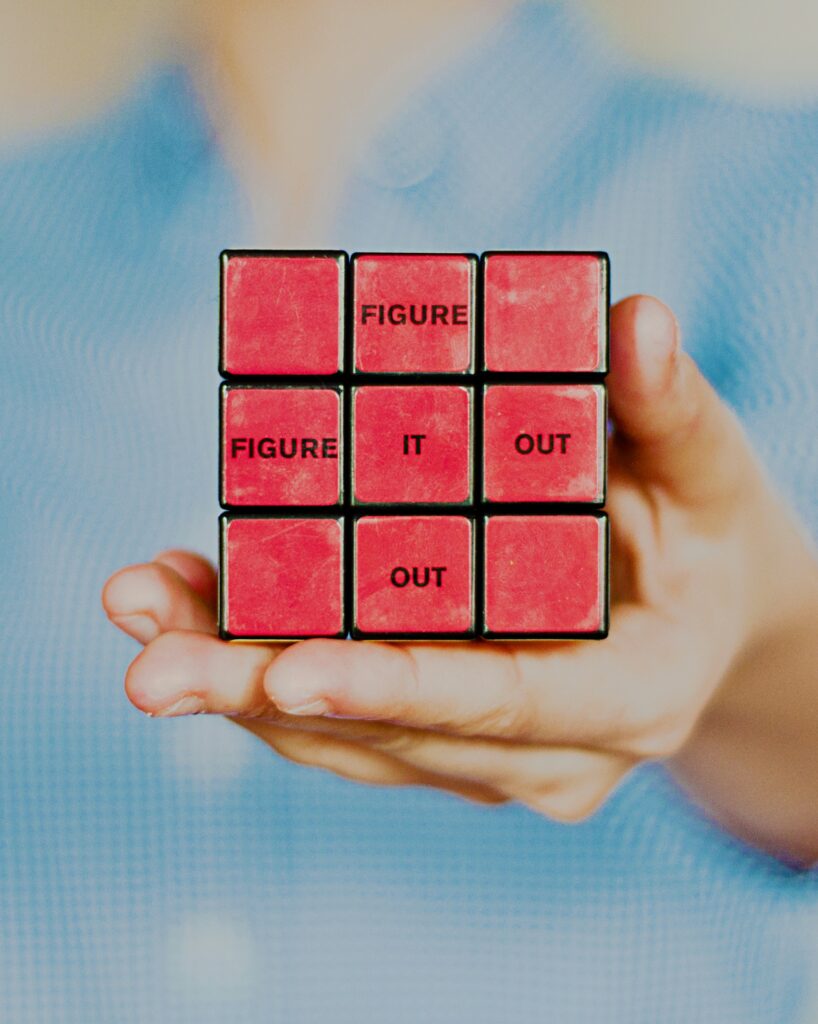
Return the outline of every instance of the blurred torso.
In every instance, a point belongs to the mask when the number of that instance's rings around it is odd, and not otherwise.
[[[0,167],[2,334],[6,342],[3,599],[10,642],[0,654],[5,683],[2,894],[0,1006],[16,1021],[358,1021],[584,1021],[740,1024],[808,1020],[807,962],[816,911],[815,883],[730,840],[688,806],[658,768],[639,772],[590,823],[564,828],[513,806],[488,813],[431,793],[372,791],[283,764],[227,722],[142,720],[126,705],[119,683],[132,646],[105,623],[96,597],[106,574],[172,543],[215,550],[217,252],[224,246],[291,244],[298,229],[283,178],[270,186],[263,210],[221,145],[221,128],[182,72],[157,70],[106,115],[62,138],[30,147]],[[815,532],[818,477],[813,441],[818,402],[812,364],[818,304],[810,274],[818,240],[818,112],[809,105],[773,112],[636,75],[571,14],[534,3],[521,8],[401,100],[365,146],[358,134],[322,224],[304,222],[303,234],[345,249],[605,248],[611,252],[615,297],[636,290],[658,293],[680,313],[688,346],[739,413],[777,481]]]

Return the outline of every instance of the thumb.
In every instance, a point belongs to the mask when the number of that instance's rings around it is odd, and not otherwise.
[[[621,300],[611,311],[611,372],[609,378],[610,411],[614,423],[615,457],[626,460],[629,470],[644,480],[660,485],[678,499],[691,504],[703,504],[725,498],[731,500],[752,473],[754,460],[738,420],[703,376],[692,359],[681,351],[678,325],[670,309],[656,298],[638,295]]]

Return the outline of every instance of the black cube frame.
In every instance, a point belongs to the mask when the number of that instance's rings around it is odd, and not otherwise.
[[[511,255],[591,255],[600,260],[603,280],[604,338],[602,364],[598,373],[509,372],[484,369],[483,324],[483,268],[485,259],[501,251],[486,251],[482,258],[470,253],[440,253],[473,259],[472,371],[443,373],[378,373],[354,371],[352,316],[353,269],[359,252],[349,257],[337,250],[226,250],[221,253],[220,321],[219,325],[220,373],[225,379],[219,396],[219,502],[226,511],[220,518],[219,567],[225,566],[225,523],[234,518],[343,518],[344,630],[336,636],[349,635],[356,639],[396,640],[525,640],[605,639],[609,630],[610,532],[608,517],[601,510],[605,500],[607,480],[607,430],[602,441],[603,494],[599,502],[487,502],[483,496],[483,401],[486,384],[540,384],[573,385],[602,383],[609,363],[610,267],[608,253],[558,250],[502,251]],[[345,257],[343,366],[338,373],[321,375],[293,374],[255,376],[230,374],[224,371],[224,272],[227,262],[233,257]],[[355,504],[353,500],[352,461],[353,388],[362,386],[431,385],[462,385],[471,388],[472,501],[468,504],[380,503]],[[342,421],[340,502],[326,506],[231,506],[223,501],[223,389],[231,387],[275,387],[328,388],[341,392]],[[473,628],[463,633],[363,633],[353,623],[355,563],[354,522],[361,517],[382,515],[459,516],[473,520]],[[527,633],[487,631],[484,620],[485,564],[484,528],[486,518],[494,515],[588,515],[604,521],[604,557],[600,565],[603,613],[600,630],[586,633]],[[219,573],[219,636],[227,640],[288,642],[304,637],[236,637],[224,628],[224,572]],[[413,255],[408,253],[374,253],[378,255]],[[607,392],[603,422],[607,423]]]

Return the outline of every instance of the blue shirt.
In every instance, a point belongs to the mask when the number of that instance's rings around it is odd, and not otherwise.
[[[659,767],[640,768],[590,822],[563,827],[516,806],[486,811],[422,790],[372,790],[284,763],[246,733],[219,719],[148,721],[126,703],[120,680],[136,646],[109,626],[98,604],[101,585],[113,570],[174,544],[216,553],[217,253],[254,243],[245,206],[183,72],[161,68],[97,123],[7,156],[0,165],[0,326],[5,362],[2,404],[3,543],[0,750],[0,1018],[11,1023],[304,1022],[643,1024],[787,1024],[818,1015],[818,893],[814,874],[796,872],[731,838],[691,806]],[[657,293],[679,313],[689,351],[740,416],[772,477],[815,535],[817,529],[818,107],[764,110],[645,76],[619,62],[573,13],[531,3],[417,93],[366,150],[347,183],[329,246],[351,249],[603,248],[611,253],[614,299],[634,291]]]

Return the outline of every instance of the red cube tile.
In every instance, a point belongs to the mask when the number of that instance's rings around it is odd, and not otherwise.
[[[492,371],[567,373],[603,373],[607,368],[607,346],[608,260],[603,253],[487,253],[484,258],[484,324],[485,368]]]
[[[603,515],[500,516],[488,516],[485,526],[485,595],[484,634],[497,637],[582,636],[603,637],[607,632],[607,522]]]
[[[222,254],[221,369],[223,374],[252,376],[289,374],[336,375],[342,367],[344,322],[345,255],[341,253],[252,253],[229,251]]]
[[[358,254],[353,259],[353,331],[354,369],[359,372],[386,373],[464,373],[472,369],[474,346],[474,302],[477,262],[474,256],[459,254]]]
[[[471,499],[471,389],[459,386],[389,386],[356,387],[353,394],[353,499],[355,503],[465,503]]]
[[[484,498],[493,502],[554,502],[603,503],[605,491],[605,391],[602,385],[490,385],[485,388],[483,418]]]
[[[255,506],[336,505],[341,499],[341,461],[342,457],[341,396],[337,388],[223,385],[221,393],[222,412],[221,503],[227,507]]]
[[[313,636],[343,636],[345,632],[343,605],[343,528],[340,519],[283,517],[253,518],[223,516],[221,522],[221,589],[220,616],[222,635],[231,638],[292,639]]]
[[[362,517],[355,524],[354,567],[354,611],[353,636],[376,636],[388,634],[427,636],[435,635],[458,636],[470,635],[474,628],[473,521],[462,516]]]

